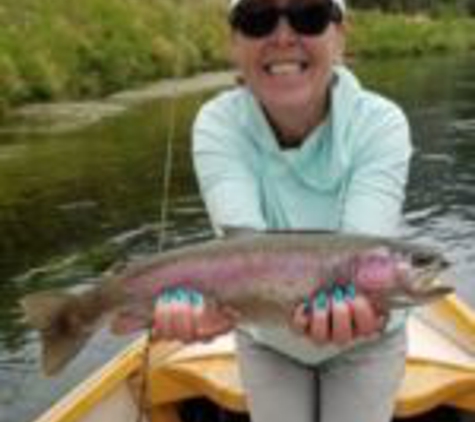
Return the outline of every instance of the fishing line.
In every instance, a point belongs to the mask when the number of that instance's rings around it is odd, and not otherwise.
[[[157,248],[159,253],[163,251],[166,238],[166,228],[168,220],[168,211],[170,199],[170,189],[173,165],[172,164],[174,151],[173,146],[173,142],[176,130],[176,113],[177,93],[176,80],[178,69],[176,64],[172,81],[172,91],[170,100],[169,115],[169,123],[168,127],[165,148],[164,167],[161,191],[161,201],[159,222],[158,235],[157,234],[158,240]]]
[[[172,92],[170,100],[170,124],[167,132],[163,179],[161,190],[162,198],[160,210],[159,225],[157,236],[157,247],[158,253],[163,251],[166,238],[166,228],[168,217],[168,211],[172,170],[173,148],[173,140],[175,135],[176,99],[177,96],[176,87],[173,82]],[[151,350],[153,342],[153,327],[149,326],[147,331],[146,338],[146,342],[143,354],[141,368],[141,383],[139,391],[138,404],[137,422],[144,422],[146,415],[149,420],[151,409],[148,402],[149,388],[148,373],[150,369],[150,364]],[[177,77],[174,75],[173,80]]]
[[[146,336],[145,344],[143,354],[141,361],[140,376],[140,385],[138,395],[138,409],[136,418],[136,422],[142,422],[149,418],[151,410],[148,399],[149,390],[148,373],[150,366],[150,351],[152,344],[153,329],[149,326]]]
[[[165,141],[165,147],[164,166],[161,190],[161,200],[157,234],[157,250],[160,254],[164,249],[168,218],[168,212],[170,200],[170,189],[173,166],[172,167],[174,149],[173,144],[176,132],[176,119],[177,99],[178,95],[176,83],[179,69],[179,62],[178,57],[175,57],[171,81],[171,93],[169,101],[169,109],[167,135]],[[143,353],[140,372],[140,384],[138,402],[138,409],[136,421],[141,422],[146,419],[151,420],[151,409],[148,398],[150,389],[149,386],[149,378],[151,351],[153,343],[153,326],[149,326],[146,335],[146,341]],[[180,29],[182,19],[178,18],[178,34],[182,33]]]

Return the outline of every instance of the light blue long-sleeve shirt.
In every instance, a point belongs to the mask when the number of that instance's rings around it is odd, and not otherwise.
[[[400,108],[390,101],[363,88],[351,72],[344,67],[336,67],[330,98],[330,109],[325,121],[307,136],[299,148],[281,149],[261,107],[249,90],[244,85],[222,93],[205,104],[199,112],[193,128],[193,159],[201,191],[214,227],[227,226],[253,227],[259,229],[274,228],[298,228],[329,229],[350,232],[359,232],[391,236],[396,234],[400,223],[409,163],[412,150],[407,120]],[[316,346],[307,339],[284,328],[254,326],[246,328],[257,340],[307,364],[315,364],[342,351],[336,345]],[[387,329],[401,325],[401,319],[393,316]]]

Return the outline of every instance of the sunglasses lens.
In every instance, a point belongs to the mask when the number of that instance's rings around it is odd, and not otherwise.
[[[265,37],[272,33],[278,23],[280,16],[284,15],[292,28],[297,32],[303,35],[318,35],[323,33],[333,18],[332,10],[332,5],[330,1],[324,1],[298,3],[282,9],[276,7],[272,5],[266,5],[259,1],[244,1],[241,5],[237,6],[230,17],[230,22],[232,27],[248,37],[256,38]]]
[[[320,3],[318,4],[297,5],[288,9],[287,16],[291,27],[297,32],[303,35],[319,35],[323,33],[331,22],[332,18],[331,6],[327,3]]]
[[[279,19],[279,12],[276,8],[272,7],[256,5],[248,2],[241,7],[238,6],[230,19],[232,27],[247,36],[255,38],[263,37],[269,35],[275,28]]]

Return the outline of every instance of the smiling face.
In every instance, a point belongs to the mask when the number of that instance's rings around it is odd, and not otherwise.
[[[302,113],[302,111],[321,112],[321,108],[325,106],[327,92],[332,76],[332,65],[341,58],[344,41],[344,34],[343,25],[331,22],[321,35],[302,35],[295,31],[284,18],[280,17],[278,25],[269,35],[257,38],[248,37],[237,29],[233,31],[233,56],[245,82],[270,115],[274,116],[289,113]],[[256,2],[269,2],[279,7],[287,7],[291,3],[320,0],[250,0]]]

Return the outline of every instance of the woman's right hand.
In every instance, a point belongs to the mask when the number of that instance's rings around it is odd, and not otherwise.
[[[312,301],[308,299],[303,303],[298,305],[293,316],[293,324],[297,331],[306,335],[317,344],[334,343],[341,346],[349,344],[359,338],[367,338],[377,335],[384,329],[384,325],[387,319],[386,315],[381,314],[364,295],[355,291],[354,285],[350,284],[345,287],[337,287],[329,294],[321,291]]]
[[[221,309],[215,305],[206,303],[202,294],[194,290],[182,288],[165,290],[159,297],[155,305],[153,331],[153,337],[157,340],[177,340],[187,343],[199,341],[209,341],[219,335],[226,333],[234,328],[236,315],[229,309],[225,308]]]

